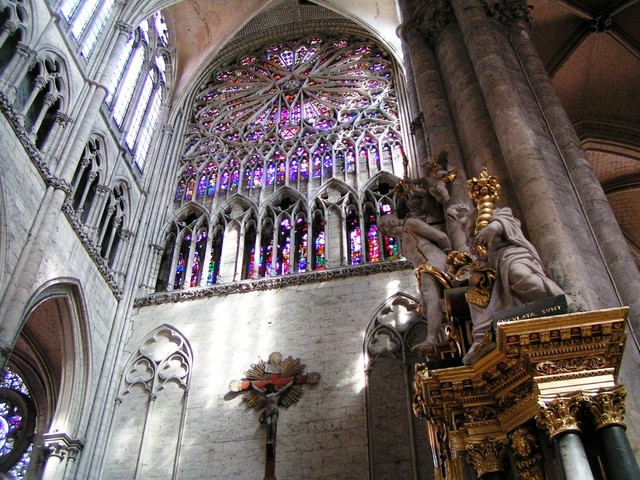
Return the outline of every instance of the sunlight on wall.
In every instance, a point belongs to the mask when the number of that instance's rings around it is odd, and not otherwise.
[[[386,298],[388,298],[396,294],[400,289],[400,280],[396,279],[388,282],[386,288]]]

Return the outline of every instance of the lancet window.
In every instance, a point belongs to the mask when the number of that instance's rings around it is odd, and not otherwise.
[[[103,32],[116,4],[115,0],[64,0],[60,7],[60,11],[63,17],[68,23],[70,33],[77,42],[80,48],[80,54],[86,58],[90,57],[102,32]]]
[[[167,86],[166,72],[169,55],[169,40],[165,19],[159,11],[152,16],[141,22],[125,46],[115,68],[105,101],[112,113],[112,117],[118,128],[124,132],[125,144],[131,152],[137,165],[142,168],[151,144],[152,136],[160,117],[162,104]]]
[[[211,225],[217,225],[218,243],[207,245],[206,262],[210,271],[213,261],[217,274],[198,278],[196,284],[202,286],[223,282],[306,273],[335,267],[354,266],[383,261],[399,253],[394,239],[384,237],[377,229],[377,221],[381,215],[392,213],[396,205],[392,185],[403,173],[402,139],[394,81],[393,63],[385,52],[372,41],[349,36],[332,37],[310,36],[271,44],[240,56],[228,65],[218,65],[197,93],[172,196],[175,212],[182,212],[192,204],[211,212]],[[156,283],[170,289],[189,288],[188,272],[193,266],[194,238],[192,233],[188,242],[178,234],[167,238],[173,253],[170,279],[161,279]]]

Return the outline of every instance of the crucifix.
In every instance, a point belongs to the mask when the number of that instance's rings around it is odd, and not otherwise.
[[[306,365],[302,364],[298,358],[288,357],[283,359],[281,352],[272,352],[267,361],[261,360],[257,363],[251,365],[250,369],[245,372],[245,378],[231,381],[228,388],[231,392],[243,395],[242,403],[249,409],[261,410],[260,423],[266,425],[266,455],[264,480],[275,480],[275,470],[277,427],[280,406],[287,408],[298,401],[303,391],[302,384],[318,384],[321,375],[316,372],[304,373]]]

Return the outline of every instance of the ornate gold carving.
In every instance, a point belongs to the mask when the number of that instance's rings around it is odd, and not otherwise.
[[[425,273],[431,275],[445,288],[453,288],[453,279],[447,272],[440,268],[427,263],[423,263],[414,269],[414,270],[418,285],[419,290],[423,289],[422,288],[421,274]]]
[[[578,412],[580,408],[580,400],[576,397],[556,397],[555,399],[546,402],[543,400],[539,400],[539,412],[535,418],[538,425],[541,429],[545,430],[551,439],[562,433],[569,432],[580,432],[579,423],[576,418]]]
[[[610,390],[601,389],[596,395],[582,395],[581,401],[594,418],[597,430],[610,425],[619,425],[625,427],[624,423],[626,391],[623,385]]]
[[[495,407],[485,406],[476,406],[474,407],[466,408],[464,414],[464,418],[465,422],[480,422],[489,420],[493,420],[497,418],[497,413]]]
[[[522,480],[544,480],[544,469],[543,458],[537,438],[529,428],[523,425],[513,430],[509,436],[514,463],[513,464],[517,479]]]
[[[468,454],[468,459],[475,469],[479,477],[492,472],[499,472],[504,470],[504,461],[507,448],[509,443],[507,438],[502,436],[496,437],[484,437],[483,439],[474,441],[469,440],[466,445],[466,450]]]
[[[498,277],[498,272],[492,267],[476,262],[471,265],[471,276],[468,289],[465,295],[466,301],[485,309],[489,303],[494,284]]]
[[[552,375],[562,373],[568,373],[583,370],[593,370],[605,368],[607,366],[605,358],[599,355],[593,355],[595,356],[581,357],[575,357],[567,359],[560,359],[553,361],[545,361],[541,362],[536,365],[536,373],[543,375]]]

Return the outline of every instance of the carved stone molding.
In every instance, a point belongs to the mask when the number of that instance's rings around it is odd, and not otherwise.
[[[580,399],[583,404],[591,414],[595,422],[596,430],[612,425],[619,425],[624,427],[625,406],[626,390],[624,386],[620,386],[609,390],[600,390],[596,395],[583,394]]]
[[[576,433],[580,433],[579,423],[576,418],[580,408],[580,400],[577,395],[572,397],[557,397],[548,401],[542,400],[539,401],[539,412],[535,418],[537,425],[547,433],[552,440],[557,436],[563,433],[571,432]]]
[[[505,436],[498,436],[496,437],[485,437],[479,440],[469,440],[465,446],[468,456],[469,461],[476,471],[479,477],[492,472],[500,472],[504,470],[505,458],[509,442]]]
[[[294,285],[322,282],[330,280],[405,270],[411,269],[412,265],[406,261],[394,261],[369,264],[360,266],[346,267],[286,276],[243,281],[220,285],[154,294],[146,297],[136,299],[134,306],[139,307],[193,300],[203,298],[255,291],[262,291],[276,289]]]

